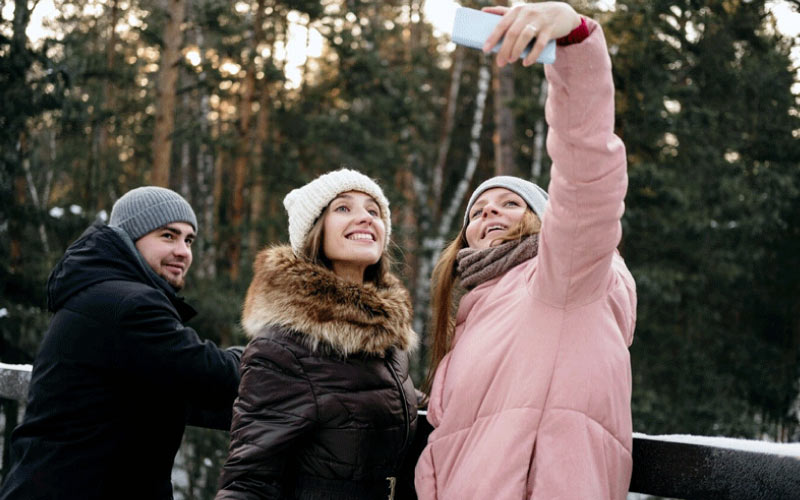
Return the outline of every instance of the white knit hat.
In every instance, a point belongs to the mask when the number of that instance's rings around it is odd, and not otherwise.
[[[301,256],[308,235],[318,217],[336,196],[347,191],[357,191],[365,193],[375,199],[380,209],[380,215],[385,227],[384,249],[388,246],[391,230],[391,221],[389,203],[383,192],[376,182],[358,171],[347,169],[341,169],[321,175],[307,184],[288,193],[283,201],[289,220],[289,236],[292,249],[296,256]]]

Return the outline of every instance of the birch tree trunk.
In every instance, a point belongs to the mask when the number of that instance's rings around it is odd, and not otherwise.
[[[455,194],[451,199],[447,211],[443,214],[437,237],[443,241],[452,228],[455,217],[458,213],[467,191],[472,181],[481,154],[480,139],[483,126],[483,119],[491,72],[487,67],[488,62],[481,66],[477,83],[478,89],[476,100],[476,106],[473,117],[473,124],[471,128],[470,153],[464,175],[457,186]]]
[[[33,205],[42,213],[46,211],[46,205],[47,199],[39,196],[39,190],[36,185],[31,169],[30,163],[30,159],[27,155],[22,159],[22,163],[29,194]],[[37,226],[40,241],[46,255],[49,255],[50,251],[48,238],[44,222],[40,219]],[[52,177],[52,170],[50,166],[46,166],[46,180],[45,193],[49,193],[49,184]]]
[[[151,175],[151,184],[165,187],[169,186],[170,164],[175,113],[176,93],[182,36],[181,26],[184,20],[186,0],[167,0],[167,20],[164,30],[160,69],[157,86],[157,107],[153,139],[153,165]]]
[[[421,250],[423,256],[420,260],[419,269],[419,276],[430,276],[434,266],[439,257],[453,226],[454,221],[464,200],[465,195],[472,182],[481,154],[480,139],[483,128],[485,105],[491,78],[491,71],[488,67],[489,60],[485,59],[479,70],[479,76],[477,84],[478,89],[470,136],[470,153],[464,173],[458,184],[447,208],[443,213],[434,234],[424,239]],[[430,281],[426,279],[419,279],[417,285],[415,296],[418,304],[426,304],[430,302]],[[415,312],[414,327],[416,331],[422,331],[427,320],[428,307],[424,311],[418,307]]]

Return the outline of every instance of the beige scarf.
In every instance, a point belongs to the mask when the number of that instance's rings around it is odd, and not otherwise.
[[[489,280],[501,275],[511,268],[536,256],[538,252],[538,234],[533,234],[518,240],[510,241],[497,246],[483,249],[464,248],[457,253],[457,272],[460,278],[460,282],[463,287],[469,290]]]

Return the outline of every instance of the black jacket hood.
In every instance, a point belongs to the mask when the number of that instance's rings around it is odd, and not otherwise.
[[[176,308],[184,322],[196,315],[196,311],[179,297],[172,286],[154,272],[139,253],[130,237],[123,230],[98,222],[89,227],[67,250],[50,274],[47,285],[48,309],[52,312],[59,310],[72,296],[97,283],[116,280],[139,282],[162,291]]]

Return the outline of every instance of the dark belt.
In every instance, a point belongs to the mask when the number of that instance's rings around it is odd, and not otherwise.
[[[300,497],[340,499],[344,500],[352,498],[357,499],[369,498],[395,500],[396,477],[391,476],[381,480],[342,480],[328,479],[312,476],[302,475],[297,478],[295,494]]]

